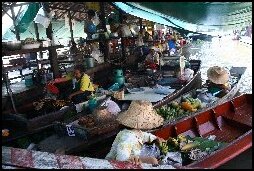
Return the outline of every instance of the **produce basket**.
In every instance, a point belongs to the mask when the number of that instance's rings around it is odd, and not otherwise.
[[[108,133],[119,128],[119,126],[118,122],[114,119],[110,121],[102,123],[96,123],[96,121],[91,115],[87,115],[80,118],[69,124],[60,122],[55,122],[54,127],[55,132],[59,135],[62,136],[73,136],[78,137],[85,140],[90,139],[88,138]]]

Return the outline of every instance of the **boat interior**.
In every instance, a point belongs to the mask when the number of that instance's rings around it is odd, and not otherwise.
[[[228,143],[228,145],[237,141],[243,136],[248,133],[252,133],[252,94],[244,94],[212,109],[183,119],[174,124],[167,125],[150,132],[162,138],[167,139],[170,137],[175,137],[180,134],[187,135],[191,137],[207,137],[210,135],[214,135],[216,136],[215,140]],[[103,159],[110,150],[112,144],[115,138],[116,134],[110,135],[106,138],[104,134],[101,137],[105,137],[100,139],[100,136],[95,137],[98,140],[84,146],[80,146],[77,144],[84,144],[83,140],[78,139],[74,137],[70,137],[66,136],[60,137],[54,133],[53,128],[48,128],[42,132],[44,132],[28,135],[29,143],[31,142],[40,144],[45,138],[53,135],[58,136],[58,139],[61,139],[63,144],[69,144],[76,145],[76,148],[65,148],[65,154],[75,155],[85,157],[89,157]],[[18,142],[23,140],[18,139],[3,145],[8,146],[22,148]],[[52,141],[45,141],[43,146],[53,146],[57,142],[52,139]],[[52,152],[53,151],[43,149],[42,145],[35,150],[42,151]],[[22,144],[25,146],[25,143]],[[40,135],[38,139],[38,135]]]

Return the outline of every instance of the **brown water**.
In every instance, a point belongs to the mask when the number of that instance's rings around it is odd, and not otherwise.
[[[239,67],[247,67],[246,71],[242,77],[243,80],[241,85],[240,86],[240,92],[243,93],[247,93],[251,94],[252,92],[252,46],[242,43],[238,41],[231,40],[231,38],[229,37],[225,37],[220,40],[219,42],[218,38],[213,38],[213,41],[211,42],[196,43],[193,47],[194,48],[190,48],[190,52],[191,54],[190,59],[199,59],[202,61],[201,68],[202,79],[204,82],[207,78],[207,77],[206,73],[209,67],[217,65],[217,66],[221,66],[229,68],[232,66]]]

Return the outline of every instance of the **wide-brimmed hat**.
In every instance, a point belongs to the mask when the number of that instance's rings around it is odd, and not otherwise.
[[[128,127],[136,129],[141,129],[146,130],[156,128],[162,125],[164,120],[161,116],[157,114],[155,110],[153,108],[152,103],[147,101],[142,101],[138,100],[136,101],[132,101],[127,111],[124,112],[119,114],[117,118],[117,121],[121,124]]]
[[[207,72],[207,74],[208,80],[209,80],[214,83],[217,84],[223,84],[227,83],[229,79],[229,75],[226,69],[222,67],[216,66],[212,66],[214,67],[210,67]]]

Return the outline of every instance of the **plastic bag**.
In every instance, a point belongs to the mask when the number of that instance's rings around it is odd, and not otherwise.
[[[165,157],[164,155],[161,161],[160,159],[160,164],[165,165],[171,165],[178,166],[182,166],[182,157],[180,152],[168,152]]]
[[[174,92],[174,89],[171,89],[167,87],[164,87],[160,85],[156,85],[156,88],[154,88],[154,92],[158,94],[165,94],[166,95]]]
[[[100,23],[99,18],[97,14],[96,12],[93,20],[93,24],[96,26]]]
[[[200,92],[197,96],[197,98],[201,100],[202,103],[212,103],[218,99],[218,98],[214,96],[210,93],[204,92]]]
[[[180,80],[190,81],[193,77],[194,73],[194,71],[192,69],[188,68],[187,67],[184,71],[184,73],[180,76]]]
[[[109,98],[108,99],[104,101],[101,105],[102,106],[106,106],[108,111],[112,114],[115,115],[117,115],[121,110],[117,103],[116,103]]]
[[[47,16],[43,8],[41,7],[38,12],[35,18],[34,19],[35,23],[38,23],[42,25],[46,28],[49,26],[50,22],[50,20]]]
[[[142,147],[141,151],[140,156],[147,157],[153,157],[158,158],[160,156],[160,152],[159,147],[156,146],[155,143],[151,145],[144,144]]]

